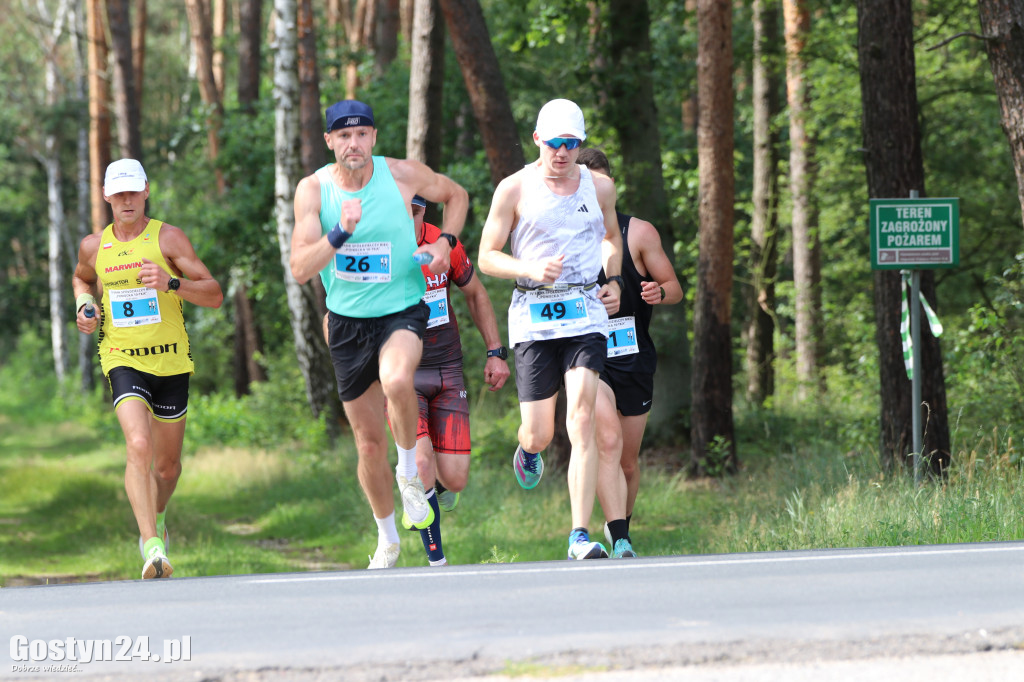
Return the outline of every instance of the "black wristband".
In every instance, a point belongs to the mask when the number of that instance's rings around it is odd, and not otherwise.
[[[457,243],[457,238],[453,235],[449,233],[441,232],[439,238],[445,239],[449,244],[451,249],[454,249]]]
[[[619,275],[613,275],[606,278],[607,282],[615,281],[619,286],[620,292],[624,291],[624,282],[623,278]]]
[[[340,222],[339,221],[327,234],[327,238],[330,244],[336,249],[340,248],[352,235],[341,227]]]

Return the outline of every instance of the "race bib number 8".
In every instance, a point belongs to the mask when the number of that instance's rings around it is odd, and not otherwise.
[[[609,320],[606,328],[608,332],[607,343],[607,357],[616,357],[639,353],[634,315],[620,318]]]
[[[158,323],[161,319],[156,290],[146,287],[128,289],[109,289],[109,300],[113,327],[134,327]]]
[[[443,325],[449,322],[449,309],[447,293],[447,287],[442,288],[430,291],[423,297],[423,301],[429,306],[429,316],[427,324],[427,329]]]
[[[345,281],[366,283],[371,282],[387,282],[391,280],[391,242],[367,242],[365,243],[346,243],[336,253],[334,259],[335,274],[337,278]]]
[[[530,319],[530,327],[535,330],[556,329],[575,326],[585,325],[589,320],[585,298],[581,295],[578,289],[565,291],[531,291],[526,294]]]

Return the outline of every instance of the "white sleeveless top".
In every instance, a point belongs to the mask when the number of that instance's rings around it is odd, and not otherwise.
[[[526,278],[518,278],[509,309],[508,326],[511,347],[525,341],[544,340],[598,333],[606,334],[607,312],[597,297],[597,278],[602,266],[601,244],[606,232],[603,218],[590,169],[579,164],[580,185],[571,196],[554,194],[545,184],[539,166],[528,164],[522,181],[519,205],[520,219],[511,233],[512,256],[521,260],[538,260],[564,254],[563,269],[554,286]],[[543,288],[524,292],[520,288],[536,289]]]

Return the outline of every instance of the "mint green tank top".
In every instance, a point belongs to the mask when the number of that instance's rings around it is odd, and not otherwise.
[[[326,304],[328,309],[340,315],[361,318],[379,317],[406,309],[421,299],[425,293],[425,280],[420,266],[411,257],[417,246],[414,225],[405,202],[384,157],[373,156],[373,175],[368,184],[358,192],[347,192],[337,186],[330,174],[330,164],[315,171],[321,186],[321,209],[319,215],[323,234],[327,233],[340,219],[342,201],[355,197],[361,200],[362,216],[352,236],[336,253],[333,260],[319,273],[327,293]]]

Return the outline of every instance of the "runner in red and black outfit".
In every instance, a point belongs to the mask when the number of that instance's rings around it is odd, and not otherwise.
[[[453,240],[448,272],[436,275],[423,266],[427,289],[424,299],[430,309],[420,364],[415,374],[415,387],[419,402],[419,420],[417,438],[417,468],[436,516],[433,524],[420,532],[430,565],[439,566],[447,563],[442,547],[439,510],[451,511],[457,505],[459,493],[467,485],[470,461],[469,405],[463,375],[463,355],[458,324],[451,306],[450,285],[453,281],[466,297],[470,313],[488,348],[483,380],[495,391],[502,387],[510,375],[506,348],[502,344],[490,298],[459,241]],[[418,245],[434,243],[442,236],[439,228],[423,221],[426,201],[417,195],[411,202]]]

